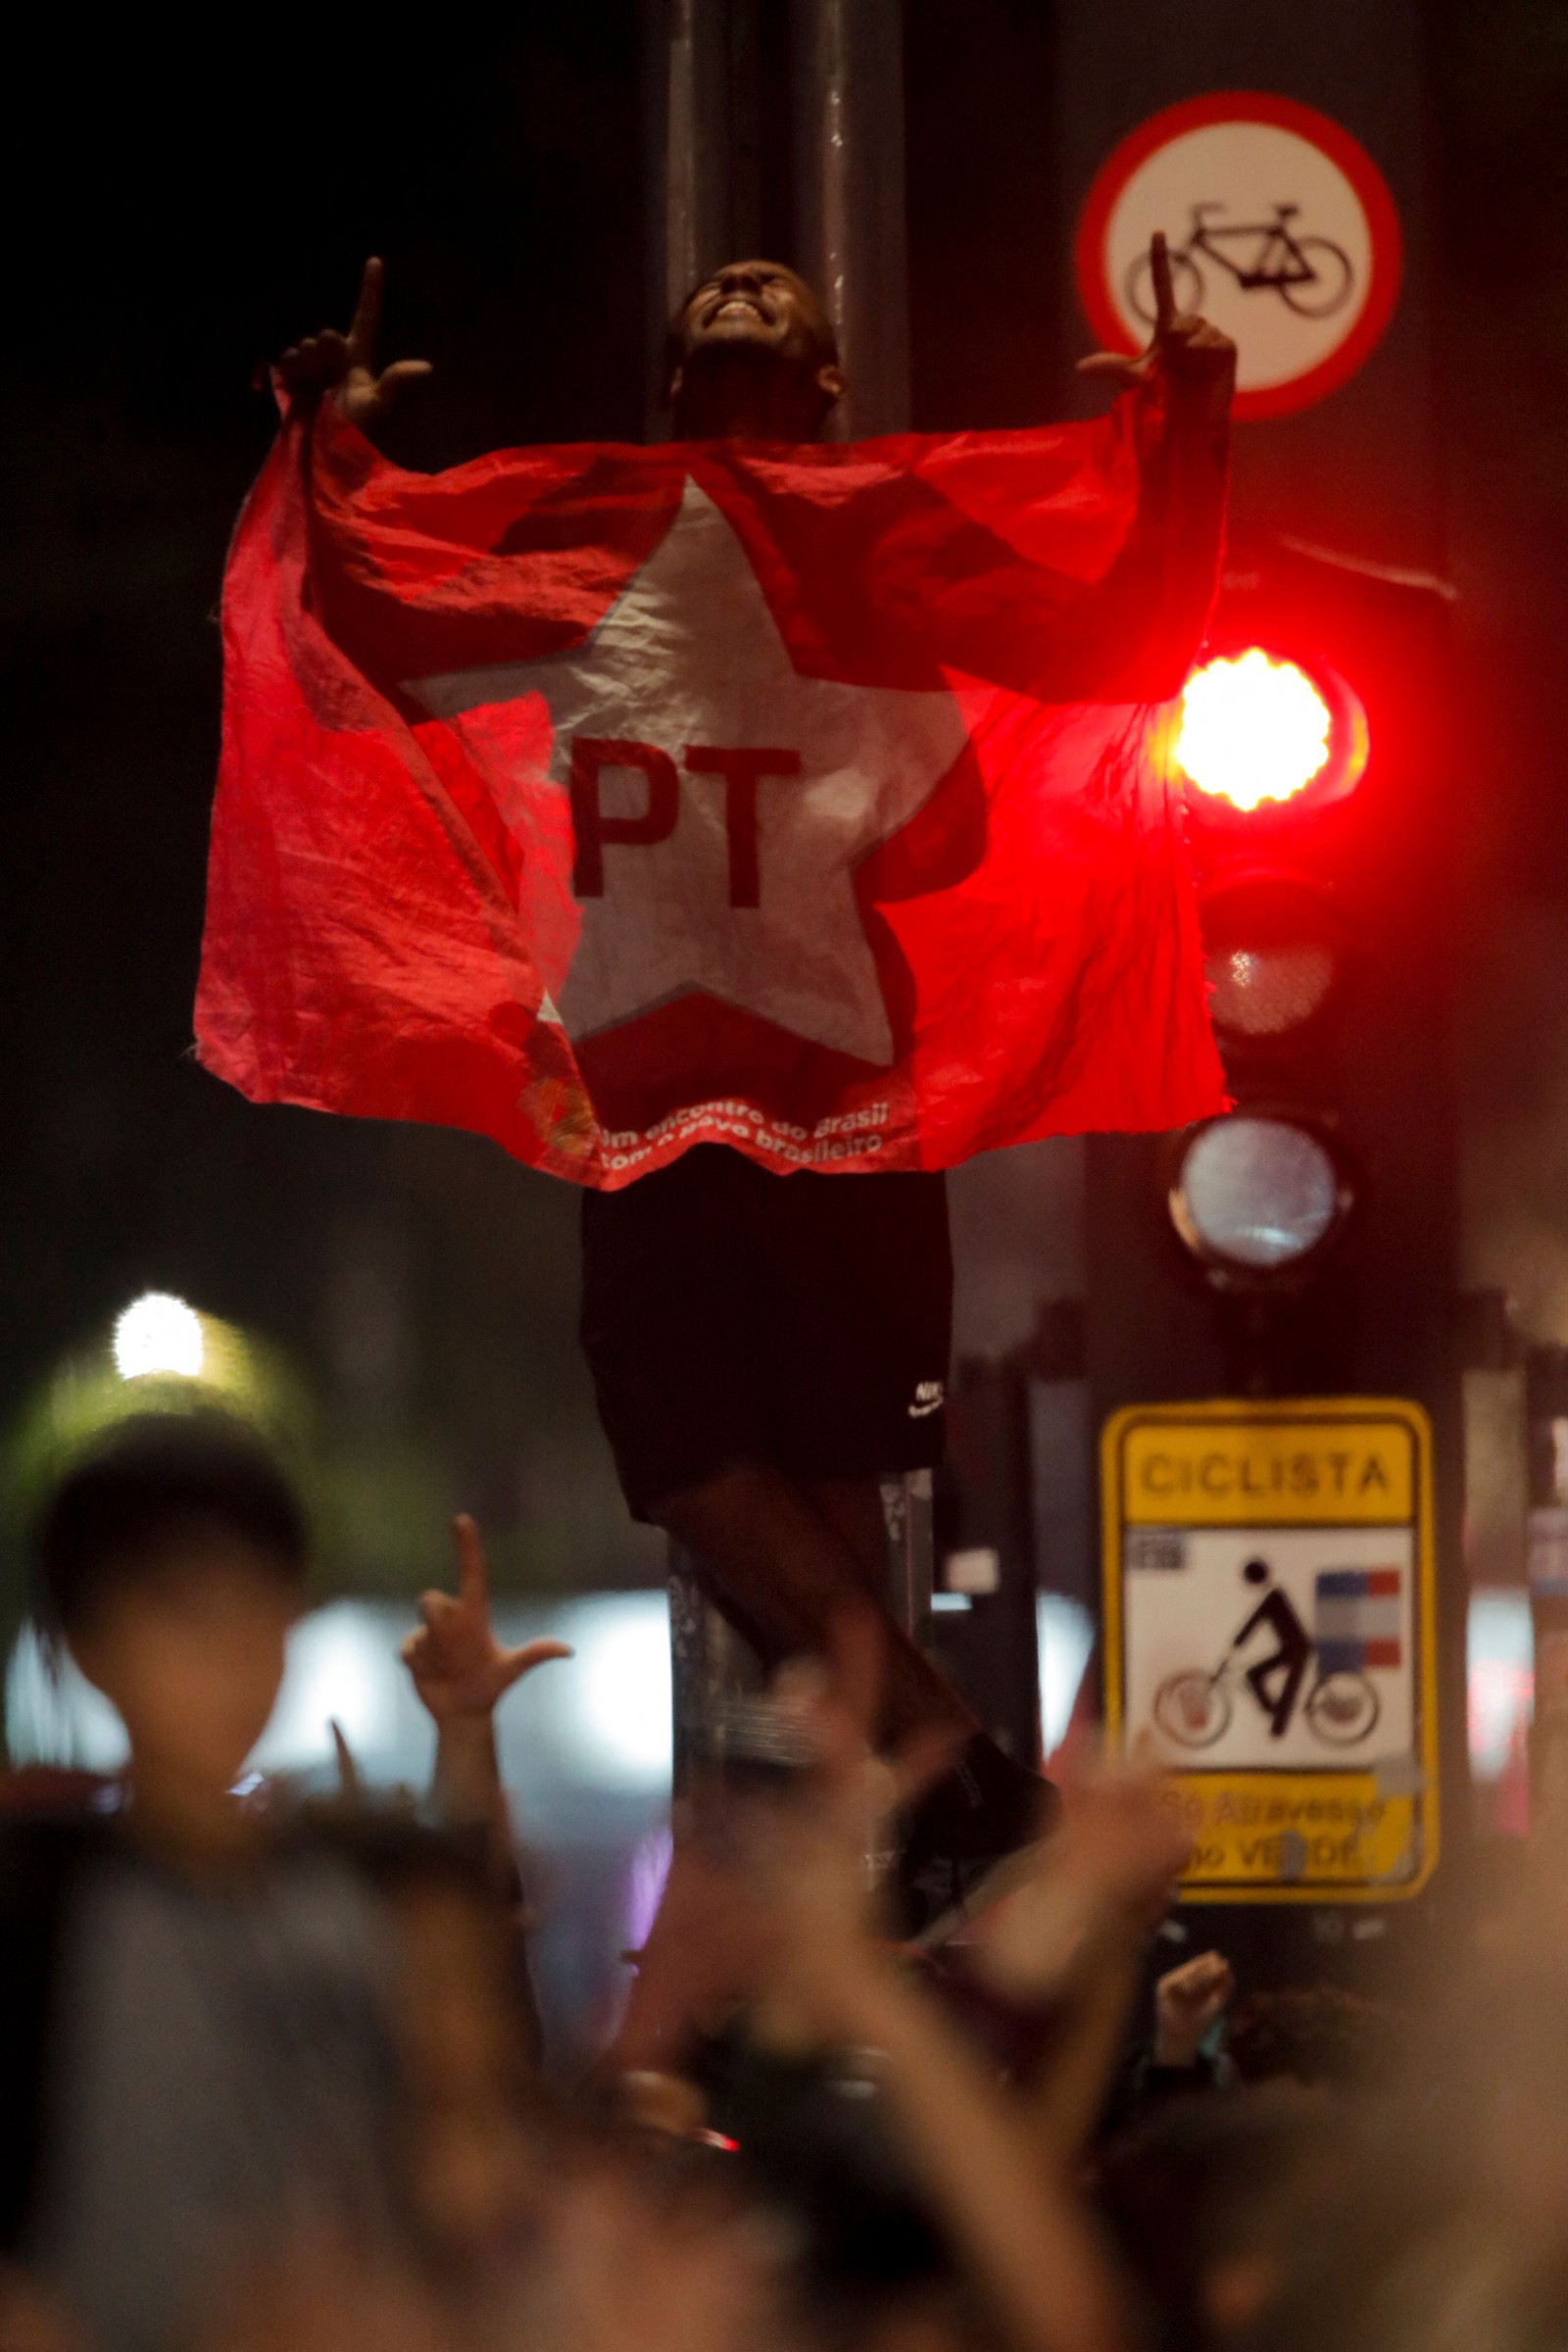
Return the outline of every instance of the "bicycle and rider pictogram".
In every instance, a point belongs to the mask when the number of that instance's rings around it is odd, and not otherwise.
[[[1239,1701],[1250,1700],[1263,1713],[1271,1740],[1281,1740],[1298,1716],[1315,1739],[1331,1748],[1351,1748],[1368,1739],[1378,1724],[1382,1705],[1367,1667],[1398,1667],[1402,1653],[1399,1634],[1400,1571],[1396,1568],[1321,1571],[1314,1580],[1313,1632],[1309,1634],[1289,1593],[1275,1581],[1266,1560],[1253,1557],[1242,1570],[1243,1580],[1262,1592],[1212,1669],[1187,1668],[1165,1678],[1155,1691],[1152,1714],[1160,1730],[1179,1746],[1198,1751],[1214,1746],[1231,1727]],[[1249,1662],[1243,1653],[1264,1633],[1273,1638],[1274,1647]]]
[[[1228,209],[1224,201],[1193,202],[1186,244],[1171,244],[1169,255],[1175,298],[1180,313],[1202,312],[1208,291],[1202,263],[1227,274],[1243,294],[1275,294],[1290,311],[1306,319],[1328,319],[1346,307],[1356,287],[1351,262],[1340,245],[1323,235],[1298,234],[1293,225],[1301,209],[1295,203],[1276,202],[1272,219],[1227,221],[1220,219]],[[1148,253],[1135,259],[1125,278],[1126,301],[1139,318],[1152,326],[1157,314]]]

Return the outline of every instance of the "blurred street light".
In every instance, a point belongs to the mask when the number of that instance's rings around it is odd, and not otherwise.
[[[201,1316],[183,1300],[166,1292],[147,1292],[122,1310],[114,1327],[113,1350],[116,1369],[122,1382],[154,1374],[199,1378],[203,1371],[205,1348]]]

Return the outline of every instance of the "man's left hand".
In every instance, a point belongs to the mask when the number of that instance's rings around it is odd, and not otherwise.
[[[1236,345],[1227,335],[1196,313],[1177,314],[1168,247],[1164,233],[1156,230],[1151,244],[1151,267],[1155,306],[1154,331],[1145,352],[1132,356],[1100,352],[1078,362],[1078,373],[1111,383],[1118,389],[1140,389],[1162,375],[1174,391],[1227,412],[1234,392],[1237,359]]]

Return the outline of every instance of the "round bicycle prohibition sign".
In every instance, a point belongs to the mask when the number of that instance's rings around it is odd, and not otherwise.
[[[1238,349],[1237,416],[1275,416],[1308,406],[1348,381],[1378,343],[1394,311],[1400,275],[1400,233],[1394,200],[1375,163],[1355,139],[1328,117],[1298,102],[1263,93],[1231,90],[1185,101],[1152,116],[1120,142],[1101,168],[1085,200],[1075,242],[1079,298],[1095,333],[1107,349],[1132,352],[1147,344],[1154,316],[1148,248],[1154,230],[1163,230],[1170,246],[1176,303],[1181,311],[1199,311],[1235,339]]]

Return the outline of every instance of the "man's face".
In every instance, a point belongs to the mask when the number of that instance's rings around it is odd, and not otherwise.
[[[676,322],[670,394],[678,415],[683,407],[711,412],[717,400],[718,430],[740,429],[722,421],[725,401],[733,399],[742,385],[752,388],[740,398],[755,400],[765,384],[764,401],[774,416],[803,438],[814,433],[843,389],[844,379],[834,357],[831,327],[813,292],[794,271],[780,264],[756,260],[728,264],[694,292]]]
[[[682,313],[678,339],[681,364],[708,347],[742,345],[770,352],[783,361],[808,369],[831,361],[831,334],[812,290],[786,266],[764,261],[745,261],[728,265],[696,290]]]
[[[270,1563],[237,1541],[195,1544],[171,1552],[111,1591],[70,1643],[77,1664],[122,1715],[136,1768],[198,1793],[218,1794],[231,1787],[271,1714],[283,1673],[285,1637],[296,1612],[294,1593]]]

